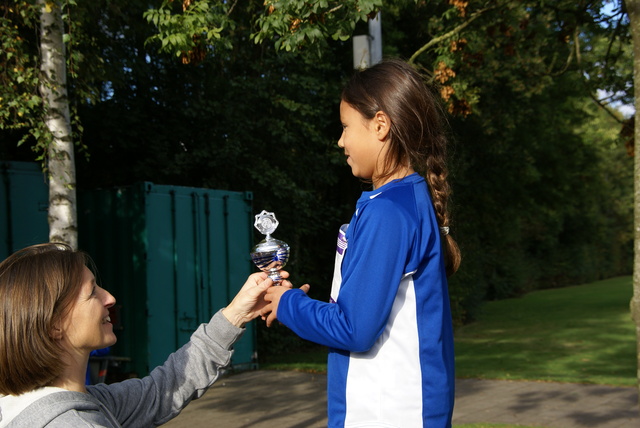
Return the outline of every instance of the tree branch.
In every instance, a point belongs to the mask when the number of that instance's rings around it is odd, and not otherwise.
[[[548,70],[546,74],[555,77],[561,75],[567,71],[573,59],[575,53],[578,66],[580,68],[581,58],[580,52],[579,29],[580,27],[576,26],[576,28],[574,31],[574,47],[570,50],[566,61],[564,65],[561,69],[556,72],[552,72],[553,65],[553,61]]]
[[[479,10],[473,13],[468,20],[464,22],[447,33],[446,33],[439,37],[434,38],[424,45],[414,53],[408,61],[408,63],[413,64],[419,55],[420,55],[433,46],[447,39],[460,32],[468,26],[475,20],[487,12],[497,8],[499,6],[491,6],[484,9]]]
[[[620,13],[616,24],[613,29],[613,33],[610,38],[606,53],[604,62],[605,66],[604,69],[608,65],[609,59],[612,51],[613,45],[617,38],[620,33],[622,26],[622,22],[624,18],[624,14]]]
[[[599,99],[592,93],[590,91],[590,96],[597,105],[603,109],[613,118],[620,124],[624,124],[625,120],[624,119],[620,119],[608,106],[608,105],[603,102]]]
[[[230,8],[228,12],[227,11],[227,16],[230,16],[233,10],[237,4],[238,2],[238,0],[236,0]]]
[[[330,14],[337,11],[337,10],[341,9],[344,5],[341,4],[333,8],[326,12],[326,14]]]

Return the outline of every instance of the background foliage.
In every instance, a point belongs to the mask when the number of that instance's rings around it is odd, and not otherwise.
[[[339,135],[338,102],[342,84],[352,71],[351,33],[366,33],[366,19],[381,6],[381,1],[157,1],[157,9],[148,9],[148,2],[116,0],[65,3],[68,36],[71,103],[77,118],[78,145],[86,148],[77,161],[79,189],[125,185],[138,181],[254,192],[254,208],[276,211],[281,224],[277,235],[295,249],[289,270],[299,282],[311,282],[313,297],[324,299],[328,296],[337,228],[349,220],[357,196],[367,186],[352,177],[336,144]],[[461,324],[474,318],[482,301],[517,296],[535,289],[581,283],[632,272],[632,164],[619,133],[625,118],[611,106],[631,99],[632,65],[626,15],[620,1],[489,1],[483,2],[398,0],[385,2],[382,10],[383,54],[412,60],[439,93],[450,115],[454,221],[453,234],[463,250],[463,268],[449,281],[455,320]],[[37,91],[37,44],[32,2],[1,0],[0,109],[0,160],[35,160],[43,146],[38,134],[41,103]],[[260,332],[272,352],[301,345],[281,329]],[[600,8],[611,5],[607,15]]]

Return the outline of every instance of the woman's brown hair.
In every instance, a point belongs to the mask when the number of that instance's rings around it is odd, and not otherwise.
[[[448,275],[456,273],[461,261],[461,255],[457,244],[449,232],[451,219],[448,206],[451,190],[447,180],[448,172],[446,164],[448,139],[446,135],[444,115],[436,96],[425,84],[419,73],[410,65],[400,60],[390,59],[355,73],[342,91],[342,100],[350,105],[367,119],[371,119],[381,110],[390,118],[391,126],[387,143],[389,147],[384,171],[379,178],[389,177],[400,168],[410,166],[426,179],[438,221],[444,236],[445,260]]]
[[[64,351],[55,335],[55,331],[74,303],[81,286],[84,269],[90,262],[86,254],[76,251],[65,244],[50,243],[31,246],[15,252],[0,264],[0,395],[18,395],[49,384],[60,375],[64,367],[62,356]]]

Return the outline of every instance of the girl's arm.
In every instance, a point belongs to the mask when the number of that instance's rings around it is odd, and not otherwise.
[[[337,303],[327,303],[308,298],[303,290],[271,290],[267,295],[268,300],[273,292],[277,294],[273,315],[302,338],[327,346],[354,352],[362,352],[370,349],[385,327],[401,280],[410,261],[411,250],[416,232],[408,215],[391,201],[381,198],[362,207],[355,222],[349,226],[349,243],[343,263],[342,282]]]

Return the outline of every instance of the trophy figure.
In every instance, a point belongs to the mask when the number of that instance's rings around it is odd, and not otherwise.
[[[287,263],[290,253],[290,248],[288,244],[284,242],[271,237],[271,235],[276,229],[279,224],[274,213],[263,210],[261,213],[255,216],[255,220],[254,227],[267,237],[252,248],[251,257],[255,265],[262,271],[268,273],[275,285],[279,285],[282,280],[279,272]]]

